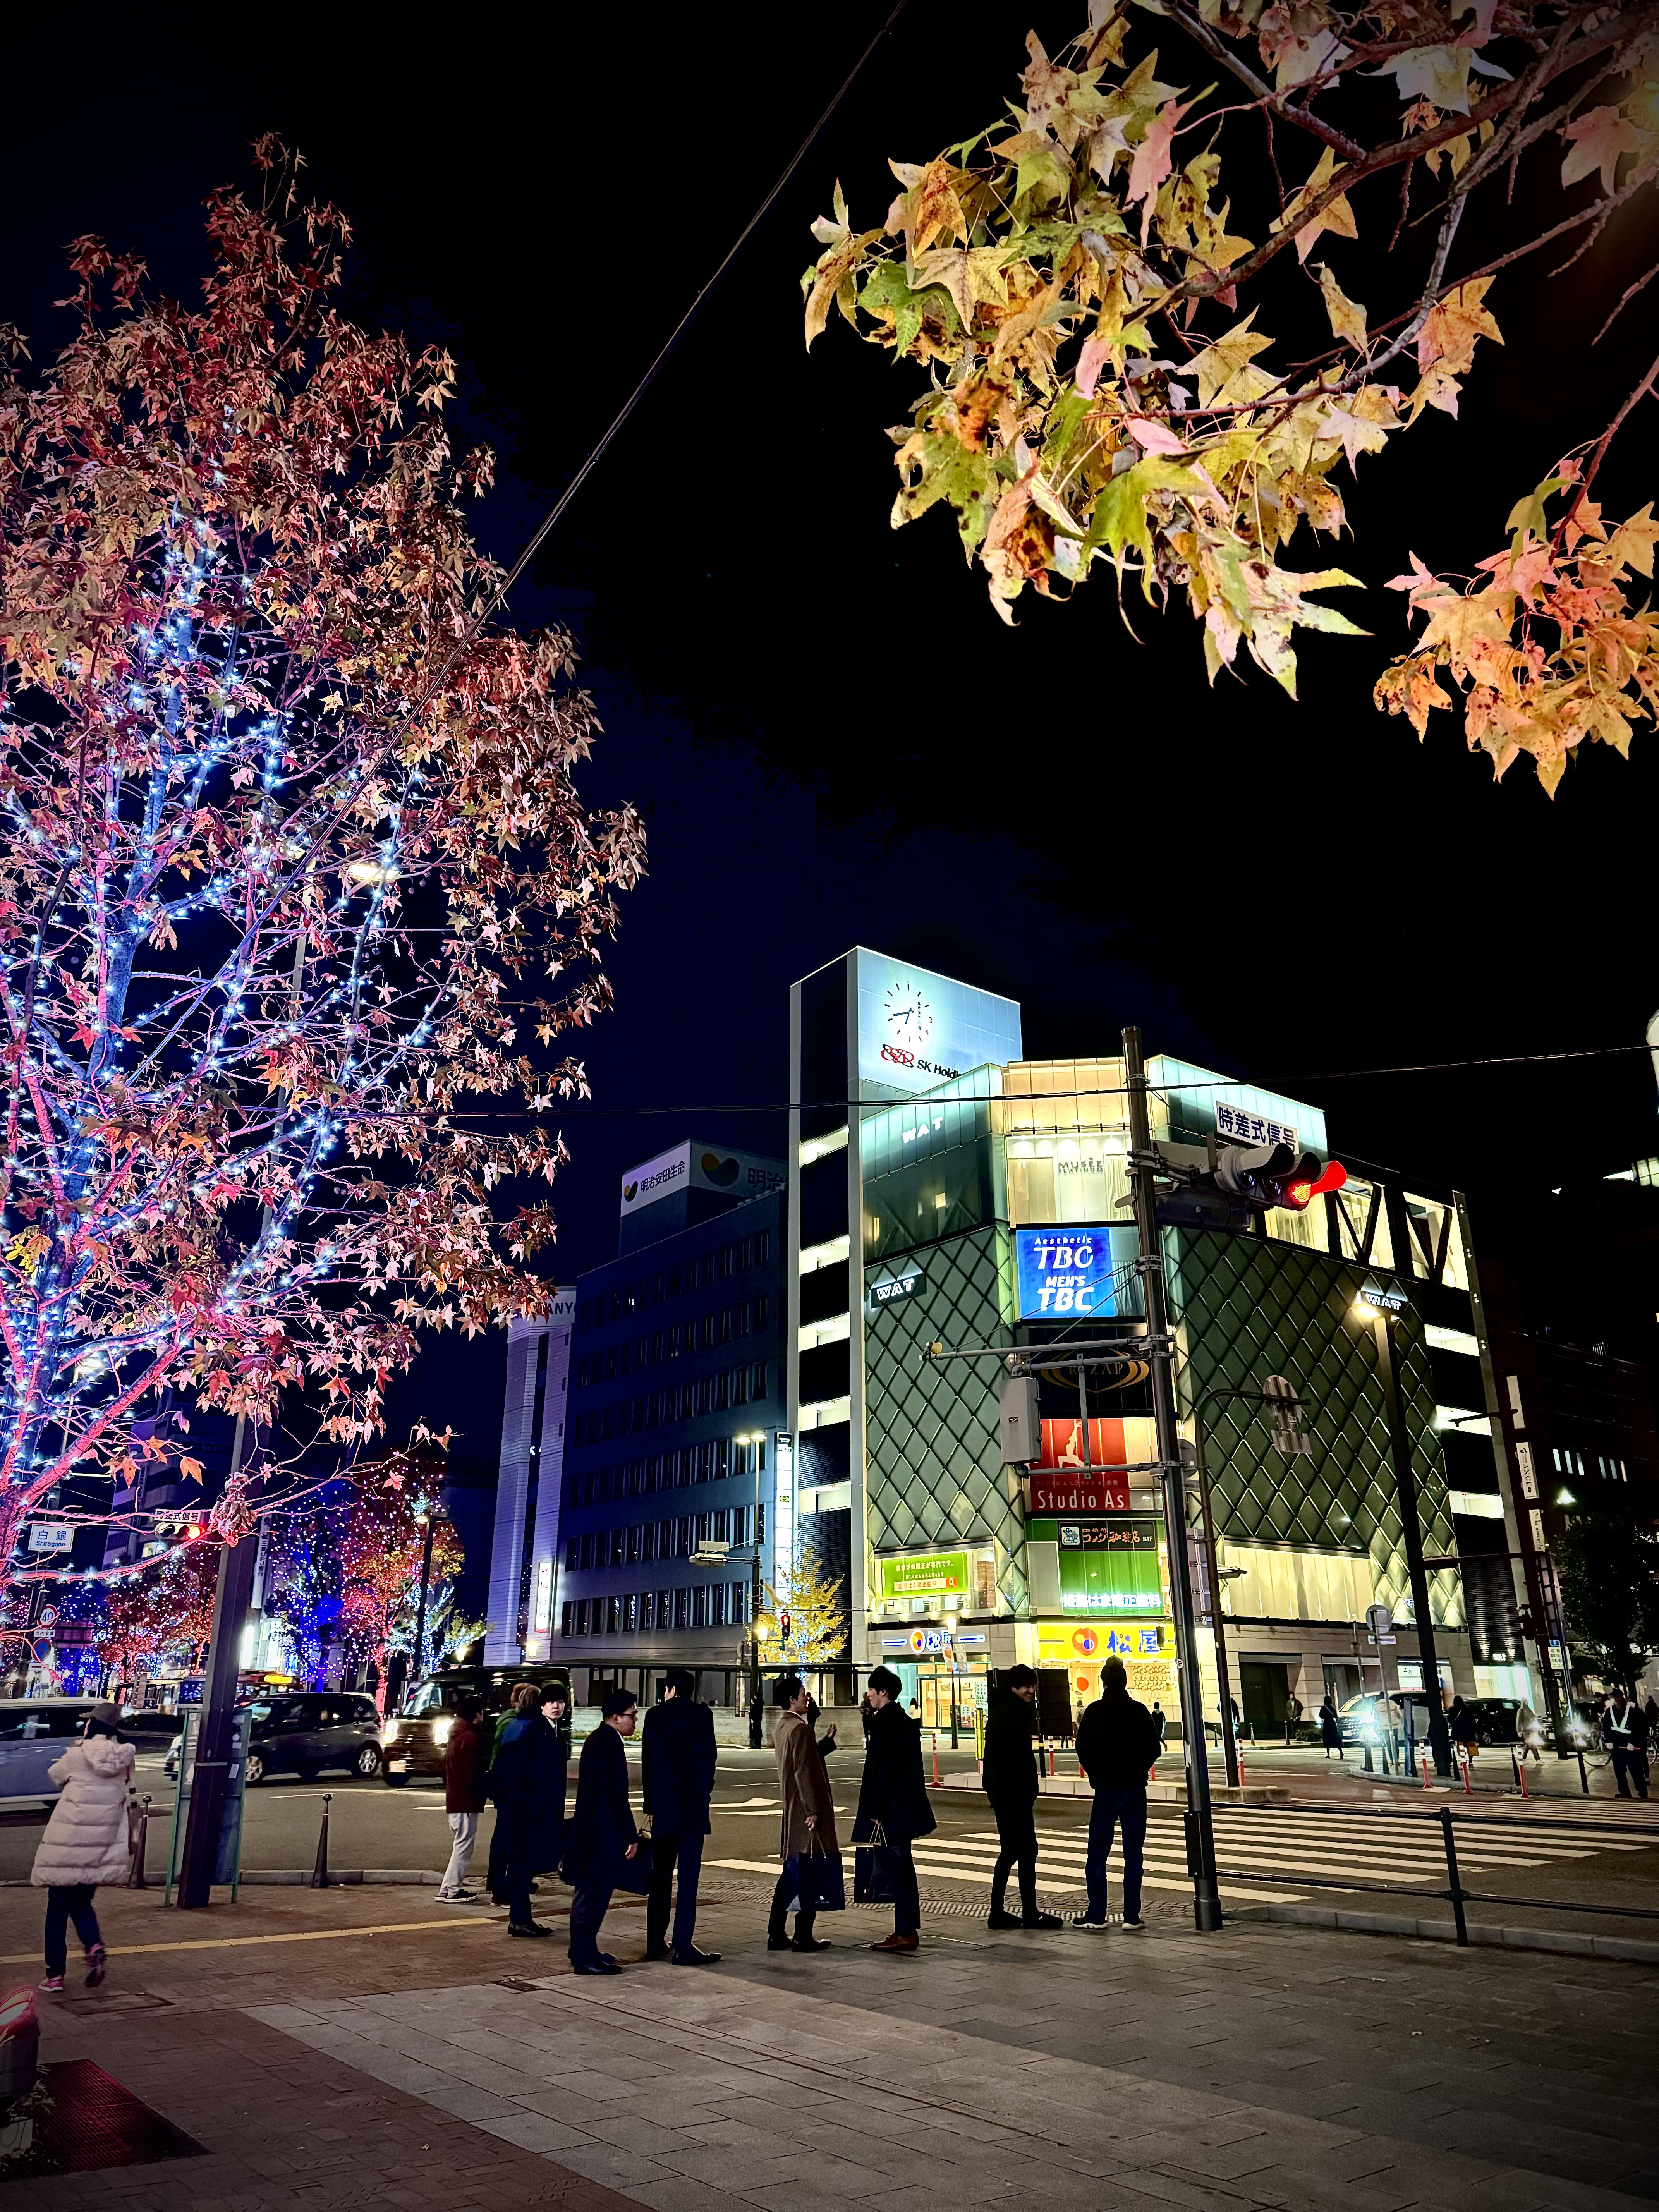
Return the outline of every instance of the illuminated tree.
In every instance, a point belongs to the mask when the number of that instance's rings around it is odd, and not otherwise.
[[[134,1412],[167,1388],[270,1428],[285,1391],[318,1407],[321,1433],[354,1449],[379,1431],[383,1387],[427,1328],[478,1328],[546,1301],[526,1263],[553,1234],[544,1200],[501,1206],[503,1185],[553,1176],[565,1151],[531,1115],[586,1089],[580,1061],[556,1054],[609,1000],[598,957],[643,852],[636,815],[586,810],[574,781],[597,729],[564,632],[520,637],[487,627],[501,579],[470,542],[460,505],[491,481],[487,453],[453,454],[440,419],[454,383],[447,356],[353,328],[333,305],[348,227],[328,206],[297,207],[285,156],[264,142],[264,204],[222,191],[209,203],[212,270],[197,310],[147,294],[142,265],[86,237],[71,248],[79,331],[43,377],[0,385],[0,1559],[29,1507],[68,1474],[131,1470]],[[247,1523],[246,1497],[218,1524]]]
[[[100,1586],[101,1602],[98,1610],[99,1649],[106,1664],[117,1670],[125,1684],[131,1682],[137,1662],[176,1660],[187,1669],[200,1666],[211,1632],[220,1546],[208,1539],[161,1554],[148,1569],[107,1581]]]
[[[827,1574],[816,1553],[808,1552],[797,1571],[779,1573],[775,1586],[766,1589],[766,1615],[761,1638],[763,1664],[769,1666],[812,1666],[828,1663],[847,1656],[849,1618],[843,1595],[844,1581]],[[790,1632],[786,1638],[781,1632],[782,1613],[788,1611]]]
[[[437,1516],[433,1462],[402,1453],[357,1474],[358,1495],[339,1515],[338,1549],[343,1601],[342,1626],[354,1656],[373,1662],[377,1672],[377,1698],[384,1709],[391,1653],[400,1647],[417,1663],[422,1656],[412,1650],[428,1528],[431,1534],[428,1652],[434,1595],[444,1604],[465,1559],[459,1538],[448,1521]]]

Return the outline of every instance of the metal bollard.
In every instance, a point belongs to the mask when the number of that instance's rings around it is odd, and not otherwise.
[[[137,1833],[133,1846],[127,1887],[135,1890],[147,1887],[146,1869],[148,1825],[152,1800],[150,1794],[144,1794],[140,1803]]]
[[[1524,1758],[1515,1762],[1517,1780],[1521,1796],[1523,1801],[1529,1799],[1529,1792],[1527,1786]]]
[[[324,1791],[322,1802],[323,1807],[315,1862],[309,1885],[313,1889],[325,1888],[331,1886],[328,1866],[328,1843],[331,1793]]]
[[[1463,1792],[1467,1796],[1472,1795],[1472,1759],[1467,1746],[1460,1746],[1459,1750]]]
[[[932,1738],[932,1752],[933,1786],[936,1789],[940,1787],[940,1774],[939,1760],[938,1731],[933,1731]]]
[[[1431,1781],[1430,1755],[1425,1747],[1420,1753],[1420,1756],[1423,1787],[1425,1791],[1430,1790],[1432,1785]]]
[[[1586,1766],[1583,1751],[1580,1747],[1577,1752],[1577,1758],[1581,1784],[1581,1793],[1587,1797],[1590,1795]]]
[[[1439,1814],[1449,1876],[1449,1893],[1454,1912],[1457,1945],[1467,1948],[1469,1940],[1453,1832],[1453,1815],[1449,1808],[1442,1808]]]

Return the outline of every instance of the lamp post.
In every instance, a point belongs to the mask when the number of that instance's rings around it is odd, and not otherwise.
[[[1355,1300],[1355,1316],[1371,1323],[1380,1379],[1382,1382],[1403,1540],[1406,1551],[1424,1690],[1428,1710],[1429,1741],[1437,1774],[1447,1778],[1452,1771],[1449,1725],[1441,1702],[1437,1658],[1434,1641],[1416,1484],[1399,1384],[1397,1349],[1393,1333],[1398,1310],[1393,1296],[1369,1287]]]

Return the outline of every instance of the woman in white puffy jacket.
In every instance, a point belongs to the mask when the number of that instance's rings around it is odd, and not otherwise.
[[[67,1963],[66,1925],[71,1917],[87,1954],[87,1986],[97,1986],[104,1978],[107,1960],[93,1901],[98,1883],[125,1880],[129,1861],[129,1806],[133,1801],[134,1747],[116,1739],[119,1716],[112,1705],[102,1702],[92,1708],[82,1739],[70,1744],[47,1772],[62,1790],[35,1853],[31,1881],[48,1890],[45,1937],[46,1977],[42,1990],[62,1990]]]

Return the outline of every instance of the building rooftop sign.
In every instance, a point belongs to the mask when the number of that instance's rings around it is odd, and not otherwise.
[[[1167,1109],[1169,1133],[1200,1139],[1213,1133],[1221,1142],[1255,1146],[1279,1143],[1326,1156],[1328,1149],[1324,1114],[1319,1109],[1161,1054],[1148,1062],[1148,1084]]]
[[[781,1188],[786,1176],[779,1161],[688,1139],[623,1174],[620,1189],[620,1212],[623,1218],[690,1188],[744,1197],[763,1197]]]
[[[1005,1063],[1022,1057],[1021,1018],[1018,1002],[860,946],[854,954],[857,1007],[858,1074],[861,1096],[881,1099],[926,1091],[988,1063]]]

